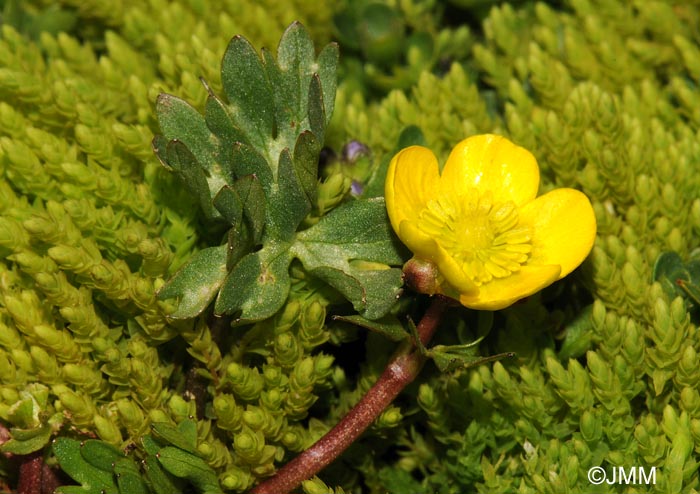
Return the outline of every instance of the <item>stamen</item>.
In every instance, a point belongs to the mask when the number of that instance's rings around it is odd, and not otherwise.
[[[494,203],[491,192],[480,194],[476,189],[472,189],[459,198],[448,195],[430,201],[419,216],[418,227],[425,233],[430,236],[461,265],[465,273],[478,285],[488,282],[495,278],[504,278],[517,271],[528,260],[532,247],[532,235],[531,228],[522,225],[518,226],[518,207],[512,202]]]

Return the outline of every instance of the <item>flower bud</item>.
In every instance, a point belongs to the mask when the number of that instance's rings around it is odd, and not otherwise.
[[[439,285],[438,278],[439,274],[438,267],[430,261],[417,258],[414,257],[404,264],[403,269],[403,278],[406,286],[410,289],[418,293],[433,295],[437,293]]]

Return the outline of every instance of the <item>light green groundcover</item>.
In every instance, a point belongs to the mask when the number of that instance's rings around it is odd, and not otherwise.
[[[558,2],[438,0],[316,1],[33,0],[0,2],[0,439],[0,490],[16,488],[21,457],[40,450],[48,464],[65,471],[63,493],[245,492],[323,436],[372,385],[395,346],[391,332],[420,317],[425,299],[405,291],[398,301],[398,267],[408,256],[376,218],[388,158],[405,144],[424,143],[443,160],[453,145],[469,135],[491,132],[504,135],[534,153],[542,170],[541,194],[555,187],[576,187],[592,199],[599,228],[592,254],[573,275],[521,303],[489,316],[462,308],[452,308],[435,341],[444,345],[465,344],[491,329],[478,346],[480,356],[515,351],[516,357],[479,366],[438,371],[433,362],[345,455],[303,487],[308,492],[445,494],[490,493],[697,492],[700,442],[700,337],[696,327],[700,282],[700,3],[694,1],[572,0]],[[291,125],[269,130],[289,141],[291,150],[266,183],[293,207],[265,213],[276,222],[263,237],[259,215],[241,198],[261,191],[242,181],[213,197],[225,180],[214,167],[190,176],[180,170],[213,150],[191,148],[215,94],[232,100],[227,87],[250,88],[234,74],[221,75],[221,60],[234,35],[243,35],[256,50],[266,46],[279,63],[297,58],[276,49],[283,32],[294,20],[303,23],[317,50],[302,60],[309,72],[292,99],[297,107],[274,117]],[[324,244],[324,235],[346,233],[342,215],[365,220],[364,239],[373,249]],[[269,271],[239,270],[240,293],[221,280],[247,254],[263,260]],[[254,106],[247,109],[242,95],[238,116],[254,128],[267,125]],[[280,152],[263,138],[238,151],[254,161],[260,148]],[[296,173],[298,189],[277,191],[277,173]],[[384,331],[370,331],[335,317],[364,321],[380,317]],[[333,53],[320,50],[334,40],[339,47],[337,91]],[[188,265],[191,272],[156,295],[173,275]],[[381,278],[366,275],[377,263],[392,265]],[[320,182],[309,171],[321,155]],[[181,112],[174,121],[162,116],[173,106]],[[234,43],[240,57],[250,56],[242,41]]]

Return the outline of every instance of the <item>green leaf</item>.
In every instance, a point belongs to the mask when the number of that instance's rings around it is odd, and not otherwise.
[[[80,453],[86,462],[99,469],[105,471],[112,472],[114,462],[121,458],[124,458],[124,454],[114,446],[103,441],[90,439],[92,440],[86,440],[81,443]]]
[[[113,471],[116,477],[120,493],[125,494],[149,494],[149,490],[144,482],[140,471],[133,459],[124,457],[115,461]]]
[[[215,313],[220,314],[232,314],[240,312],[239,319],[247,321],[261,320],[269,317],[279,310],[286,300],[290,287],[290,280],[288,271],[291,258],[289,251],[289,244],[269,242],[264,248],[257,252],[251,253],[242,258],[229,274],[221,287],[215,306]]]
[[[81,445],[80,441],[68,438],[57,438],[53,443],[52,448],[62,470],[74,480],[81,484],[81,487],[73,486],[63,486],[58,488],[55,492],[59,494],[118,494],[118,489],[114,481],[112,470],[106,471],[96,467],[85,460],[81,453]]]
[[[157,454],[160,448],[166,444],[162,444],[155,439],[150,435],[144,435],[141,439],[142,444],[145,450],[148,454],[153,455]]]
[[[408,336],[408,334],[399,320],[394,316],[388,315],[376,320],[370,320],[358,315],[352,315],[348,316],[334,316],[332,320],[337,320],[357,325],[366,329],[380,334],[392,341],[397,342],[405,340]]]
[[[176,426],[166,422],[158,422],[151,425],[152,430],[156,438],[160,439],[168,443],[192,454],[199,455],[197,451],[197,438],[196,421],[187,419]]]
[[[243,143],[239,142],[235,143],[232,150],[236,177],[242,177],[252,175],[256,177],[268,196],[271,194],[274,188],[274,178],[268,161],[253,147]]]
[[[300,184],[309,202],[313,204],[316,200],[318,180],[318,161],[321,148],[321,143],[312,132],[306,131],[298,136],[294,149],[293,158],[294,168]]]
[[[312,133],[317,137],[319,141],[323,142],[325,135],[325,128],[326,122],[324,104],[324,97],[322,91],[320,77],[315,73],[310,80],[308,92],[308,117],[309,127]]]
[[[178,319],[193,318],[203,312],[216,295],[227,274],[226,263],[227,245],[207,248],[195,253],[187,264],[180,269],[158,292],[157,296],[160,300],[175,298],[179,299],[178,309],[169,316]]]
[[[401,469],[386,467],[379,470],[379,479],[381,482],[382,487],[386,492],[397,493],[424,494],[428,492],[425,487],[412,477],[411,473]]]
[[[402,283],[402,271],[396,268],[384,269],[361,270],[350,268],[345,270],[323,266],[309,270],[311,274],[323,280],[337,290],[353,304],[353,308],[368,319],[377,319],[387,314],[400,296]]]
[[[215,215],[211,203],[211,193],[205,172],[200,166],[195,157],[183,143],[177,140],[166,141],[158,136],[153,141],[153,149],[163,165],[174,171],[188,190],[197,200],[205,215],[209,218],[213,218]],[[161,147],[165,144],[165,148]]]
[[[671,298],[680,295],[693,299],[693,285],[690,271],[676,252],[671,251],[661,253],[655,263],[653,270],[653,278],[661,284],[664,290]],[[697,262],[691,261],[690,266],[696,276],[698,271]]]
[[[277,192],[269,198],[269,225],[270,229],[267,236],[278,240],[289,241],[296,231],[299,224],[306,216],[311,208],[309,199],[302,186],[302,182],[306,177],[300,178],[297,174],[293,160],[288,149],[284,149],[280,155],[278,171],[279,175],[279,184]]]
[[[171,494],[184,492],[183,482],[168,472],[164,470],[155,454],[146,457],[143,461],[145,476],[149,483],[152,490],[157,494]]]
[[[469,348],[459,348],[466,345],[460,345],[448,346],[438,345],[428,350],[427,354],[434,362],[441,372],[451,372],[460,369],[467,369],[498,360],[515,356],[515,353],[510,352],[487,357],[481,357],[474,354],[474,350]]]
[[[196,162],[206,171],[207,175],[212,177],[212,182],[225,183],[232,181],[233,177],[229,170],[222,169],[217,162],[217,158],[220,145],[218,139],[208,127],[204,117],[198,111],[185,101],[172,95],[163,93],[158,96],[156,103],[156,111],[161,130],[167,140],[177,140],[183,143],[195,158]],[[218,188],[211,188],[215,193]]]
[[[235,108],[234,112],[236,125],[247,137],[248,141],[260,149],[266,149],[268,141],[274,134],[273,90],[260,58],[250,42],[241,36],[234,36],[228,45],[222,61],[221,75],[223,88],[231,107]]]
[[[294,247],[309,249],[310,260],[316,260],[319,265],[324,265],[324,261],[331,261],[335,259],[342,259],[344,264],[353,259],[393,265],[399,265],[403,263],[399,250],[400,246],[393,235],[386,211],[384,198],[372,198],[374,199],[353,200],[341,205],[325,216],[316,225],[297,234],[297,243]]]
[[[281,147],[292,147],[298,135],[304,130],[309,128],[308,123],[307,106],[310,80],[316,69],[315,52],[313,43],[307,31],[299,22],[294,22],[284,32],[278,46],[276,62],[269,52],[264,51],[263,55],[268,76],[274,88],[274,103],[278,134]]]
[[[232,225],[235,230],[240,230],[243,222],[243,205],[241,199],[235,191],[228,185],[221,188],[213,199],[213,204],[216,209],[226,221]]]
[[[324,113],[326,124],[329,123],[333,112],[337,85],[337,67],[339,56],[339,51],[337,43],[330,43],[324,47],[317,58],[318,74],[321,84],[324,108]]]
[[[223,493],[218,482],[217,476],[213,469],[201,458],[175,447],[168,447],[161,448],[157,456],[158,460],[165,470],[178,477],[188,479],[201,492],[213,494],[216,493]]]
[[[592,332],[593,322],[591,318],[593,307],[592,304],[581,311],[577,317],[566,326],[565,330],[563,343],[559,352],[559,357],[561,361],[565,361],[569,359],[581,357],[591,347],[593,331]]]
[[[226,105],[218,96],[213,93],[208,85],[204,83],[208,93],[208,97],[205,106],[205,111],[204,118],[207,126],[211,132],[219,138],[222,150],[231,149],[236,142],[248,143],[245,135],[237,126],[231,108]]]
[[[22,429],[14,428],[10,429],[11,439],[0,446],[0,452],[5,453],[10,453],[18,455],[26,455],[44,448],[50,442],[52,431],[52,427],[48,424],[31,429]]]
[[[240,198],[243,205],[243,211],[244,217],[247,221],[252,233],[252,241],[255,246],[261,241],[265,225],[266,213],[266,204],[264,191],[259,181],[255,175],[247,175],[240,178],[233,184],[233,188],[237,193]]]
[[[383,197],[374,199],[351,201],[338,207],[312,227],[298,234],[292,249],[295,256],[301,260],[305,268],[334,287],[350,300],[355,308],[367,319],[376,319],[385,315],[395,302],[401,290],[401,270],[388,266],[401,264],[402,260],[388,222]]]

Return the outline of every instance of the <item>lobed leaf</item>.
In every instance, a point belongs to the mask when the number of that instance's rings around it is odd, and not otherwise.
[[[290,287],[290,280],[288,271],[291,260],[288,244],[280,243],[268,243],[262,250],[247,255],[240,260],[227,276],[219,292],[215,305],[215,313],[220,314],[229,314],[240,313],[239,319],[248,321],[261,320],[269,317],[279,310],[286,300]]]
[[[169,316],[178,319],[191,318],[195,317],[203,312],[216,295],[227,274],[226,264],[227,246],[223,245],[204,249],[195,253],[187,264],[180,269],[158,292],[158,298],[162,300],[170,298],[177,298],[179,302],[177,310]]]
[[[312,227],[298,234],[292,249],[294,254],[312,274],[322,279],[343,294],[363,316],[369,319],[376,319],[386,314],[396,301],[402,287],[401,270],[389,266],[403,263],[397,245],[390,230],[383,198],[348,202],[338,207]]]
[[[238,128],[245,133],[247,140],[259,149],[266,149],[268,140],[275,134],[274,126],[273,91],[267,74],[259,56],[248,40],[241,36],[234,36],[230,42],[223,57],[221,72],[223,88],[229,103],[231,111]]]

